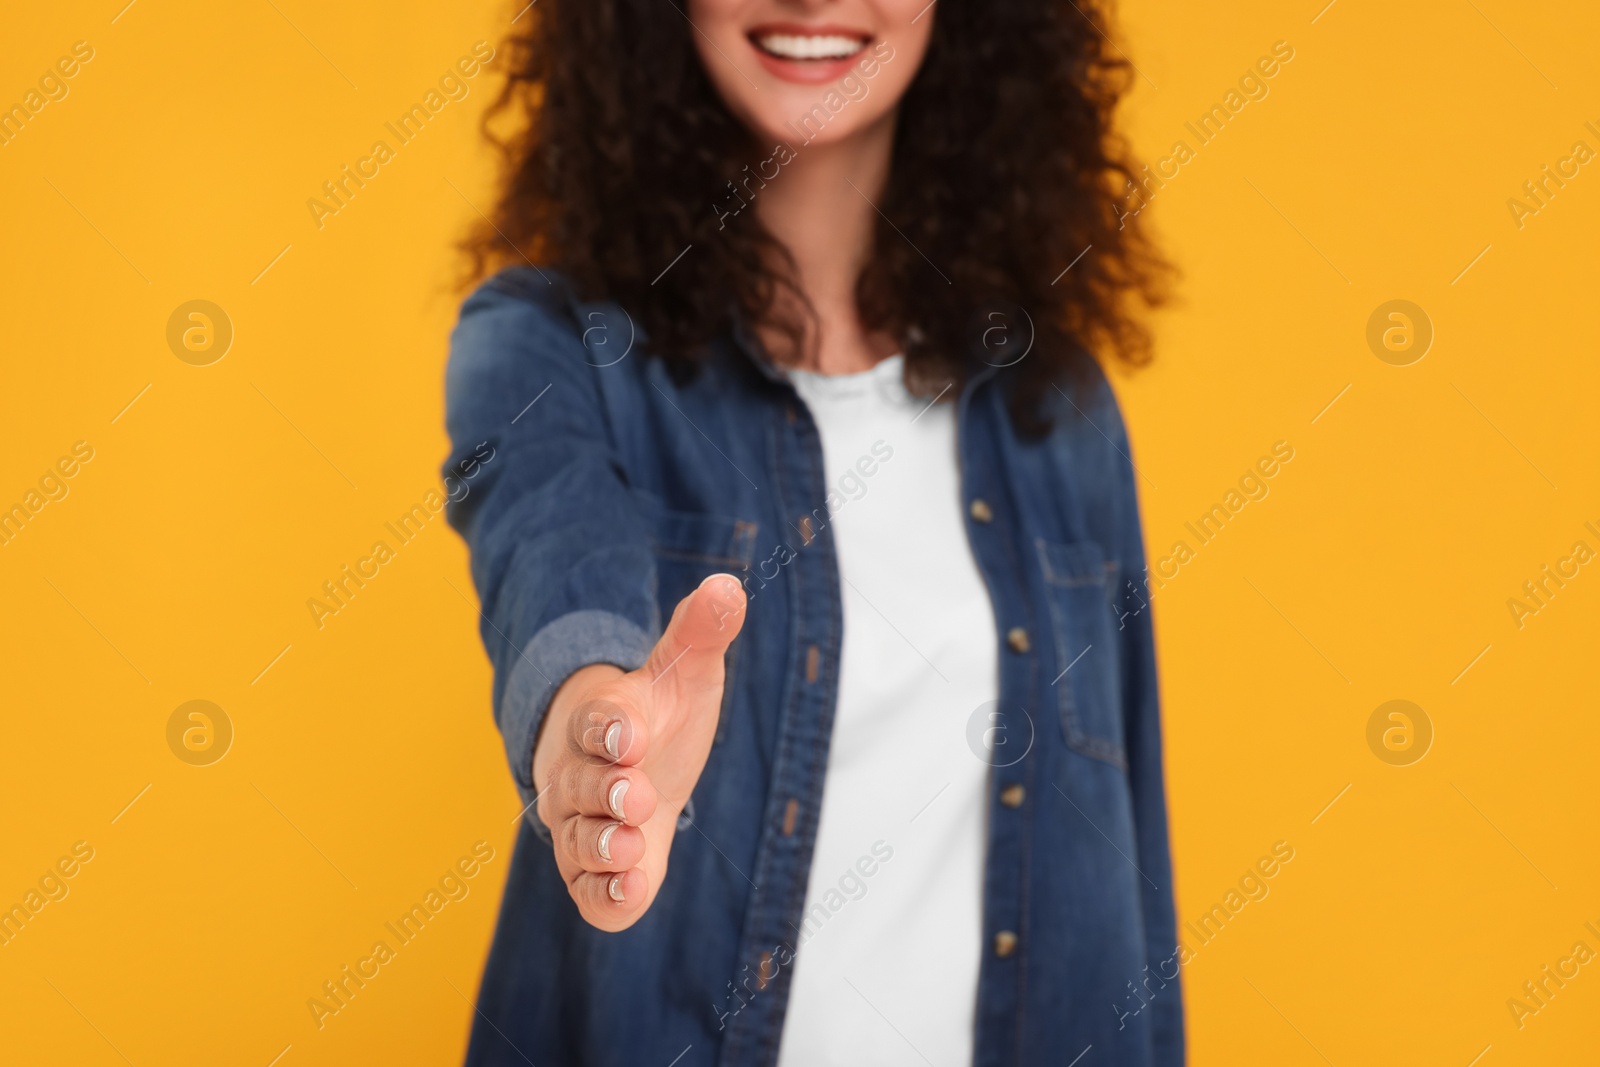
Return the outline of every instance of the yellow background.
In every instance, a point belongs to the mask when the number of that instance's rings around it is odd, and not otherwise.
[[[304,204],[480,38],[498,43],[515,10],[498,4],[190,2],[13,5],[0,49],[0,102],[17,101],[76,40],[96,55],[0,156],[5,258],[0,265],[0,504],[10,507],[79,439],[96,455],[0,555],[4,659],[0,903],[11,904],[80,839],[96,856],[0,955],[8,1062],[268,1065],[458,1062],[519,811],[494,729],[464,549],[439,516],[319,632],[304,603],[439,481],[442,363],[453,313],[451,240],[490,198],[490,169],[475,132],[491,69],[319,231]],[[1600,523],[1594,243],[1600,212],[1600,164],[1591,163],[1519,230],[1505,203],[1600,121],[1593,5],[1473,0],[1185,5],[1129,0],[1124,35],[1142,73],[1127,116],[1141,152],[1160,156],[1278,40],[1296,56],[1150,203],[1147,216],[1187,274],[1180,304],[1160,319],[1159,365],[1120,384],[1136,443],[1149,547],[1158,556],[1279,439],[1296,457],[1157,597],[1180,917],[1196,921],[1281,839],[1296,856],[1185,970],[1193,1063],[1531,1065],[1591,1060],[1600,1034],[1600,964],[1591,963],[1519,1031],[1505,1003],[1600,924],[1594,700],[1600,564],[1590,564],[1519,630],[1505,602]],[[496,851],[471,888],[319,1032],[304,1003],[481,839]],[[1380,363],[1364,341],[1371,310],[1399,297],[1424,307],[1437,333],[1427,357],[1407,368]],[[180,363],[164,341],[172,309],[197,297],[224,307],[236,332],[227,357],[206,368]],[[1386,766],[1366,746],[1367,717],[1391,698],[1417,702],[1436,730],[1431,752],[1411,767]],[[208,768],[180,763],[165,741],[172,710],[197,698],[222,706],[236,729],[228,756]]]

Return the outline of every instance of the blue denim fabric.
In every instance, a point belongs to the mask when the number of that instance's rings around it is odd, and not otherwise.
[[[640,351],[631,319],[616,305],[578,302],[555,275],[515,268],[490,279],[463,304],[446,380],[453,465],[488,441],[497,451],[449,516],[468,544],[483,609],[481,632],[495,670],[493,705],[516,784],[530,803],[532,743],[555,687],[584,664],[642,665],[670,609],[709,573],[728,570],[745,578],[750,612],[732,651],[717,738],[674,845],[669,873],[651,910],[625,933],[600,933],[578,917],[533,811],[522,825],[466,1056],[469,1065],[770,1065],[777,1055],[821,800],[837,688],[842,606],[820,439],[803,401],[743,336],[720,341],[703,372],[682,384]],[[998,725],[1023,758],[991,772],[975,1058],[979,1067],[1075,1062],[1165,1067],[1185,1059],[1150,611],[1130,590],[1145,571],[1134,478],[1123,421],[1104,378],[1051,391],[1054,430],[1040,441],[1019,438],[1006,413],[1007,371],[984,368],[961,388],[957,418],[963,494],[988,505],[992,519],[968,518],[968,534],[1002,634]],[[1019,807],[1001,803],[1001,791],[1020,783],[1026,795]],[[1021,652],[1003,638],[1019,626],[1030,638]],[[999,932],[1017,937],[1009,954],[995,950]]]

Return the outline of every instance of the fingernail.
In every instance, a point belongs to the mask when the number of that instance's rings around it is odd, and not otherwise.
[[[614,783],[608,795],[608,804],[615,817],[620,821],[626,822],[626,817],[624,813],[623,801],[630,784],[629,780],[625,778]]]
[[[597,849],[602,860],[606,862],[611,862],[610,841],[616,830],[620,827],[621,823],[611,823],[601,830],[598,838]]]
[[[611,899],[618,902],[624,902],[625,898],[622,887],[623,874],[616,874],[609,880],[608,887],[608,894]]]
[[[604,738],[605,749],[610,757],[615,760],[620,758],[620,741],[622,726],[621,721],[615,721],[607,728]]]
[[[741,583],[737,576],[724,572],[720,572],[709,575],[701,583],[702,587],[715,581],[725,582],[724,587],[721,591],[730,594],[740,587]]]

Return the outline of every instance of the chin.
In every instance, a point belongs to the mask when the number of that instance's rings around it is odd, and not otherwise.
[[[764,100],[760,113],[745,116],[744,122],[759,142],[784,143],[795,149],[805,146],[820,147],[846,141],[883,119],[886,109],[867,110],[849,102],[839,113],[830,112],[818,99],[822,94],[812,94],[798,99]]]
[[[897,53],[891,44],[869,35],[836,33],[804,35],[772,32],[750,33],[746,39],[762,63],[764,77],[755,82],[758,92],[747,97],[746,122],[756,131],[788,141],[814,145],[837,143],[875,124],[893,109],[907,79],[890,76]]]
[[[786,5],[768,4],[758,0],[701,0],[692,6],[702,33],[695,35],[703,63],[726,103],[758,139],[783,142],[794,148],[838,143],[875,126],[893,112],[920,65],[934,17],[932,11],[918,22],[915,17],[927,5],[909,0],[846,3],[830,7],[826,18],[800,21]]]

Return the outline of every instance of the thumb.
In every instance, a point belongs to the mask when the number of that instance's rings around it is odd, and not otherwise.
[[[667,677],[683,692],[694,692],[722,686],[724,654],[742,628],[746,612],[746,596],[737,577],[723,573],[711,575],[679,603],[663,635],[656,645],[644,669],[653,685]]]

